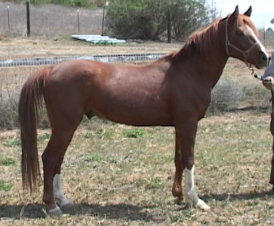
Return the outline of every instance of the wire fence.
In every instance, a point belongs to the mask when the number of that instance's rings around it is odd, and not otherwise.
[[[2,67],[35,66],[44,65],[48,65],[60,63],[66,61],[81,59],[94,60],[94,61],[107,62],[140,62],[147,61],[156,60],[165,55],[164,53],[147,53],[145,54],[125,54],[105,55],[83,56],[66,56],[50,57],[34,58],[10,59],[8,58],[4,59],[0,59],[0,68]]]
[[[102,9],[90,9],[65,7],[63,6],[48,4],[50,5],[33,6],[32,4],[30,7],[30,26],[31,34],[34,35],[53,37],[62,35],[63,36],[77,33],[96,34],[101,34],[102,27],[103,11]],[[27,32],[26,8],[25,4],[15,4],[8,2],[0,2],[0,33],[6,36],[25,36]]]

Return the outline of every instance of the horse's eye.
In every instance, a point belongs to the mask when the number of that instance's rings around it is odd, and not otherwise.
[[[238,34],[240,37],[244,37],[244,33],[241,31],[239,31]]]

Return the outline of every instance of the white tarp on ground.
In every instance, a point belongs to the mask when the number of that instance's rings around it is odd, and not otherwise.
[[[83,41],[90,42],[94,44],[122,44],[127,42],[125,40],[121,40],[114,38],[108,37],[110,36],[93,35],[72,35],[71,37],[75,39],[81,40]]]

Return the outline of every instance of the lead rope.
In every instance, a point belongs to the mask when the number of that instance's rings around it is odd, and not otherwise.
[[[255,74],[255,69],[253,68],[251,64],[249,64],[246,62],[245,62],[247,66],[247,67],[249,70],[252,76],[257,79],[261,81],[263,81],[262,76],[259,76],[256,72]]]

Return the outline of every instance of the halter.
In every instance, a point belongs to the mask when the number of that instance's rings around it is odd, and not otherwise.
[[[248,49],[244,51],[245,50],[242,50],[236,46],[232,44],[229,40],[228,35],[228,17],[226,21],[225,34],[225,38],[226,52],[228,56],[232,56],[229,53],[229,47],[234,49],[235,50],[241,53],[244,57],[245,62],[248,66],[247,62],[247,58],[249,55],[251,51],[255,46],[259,45],[259,43],[257,41]]]

